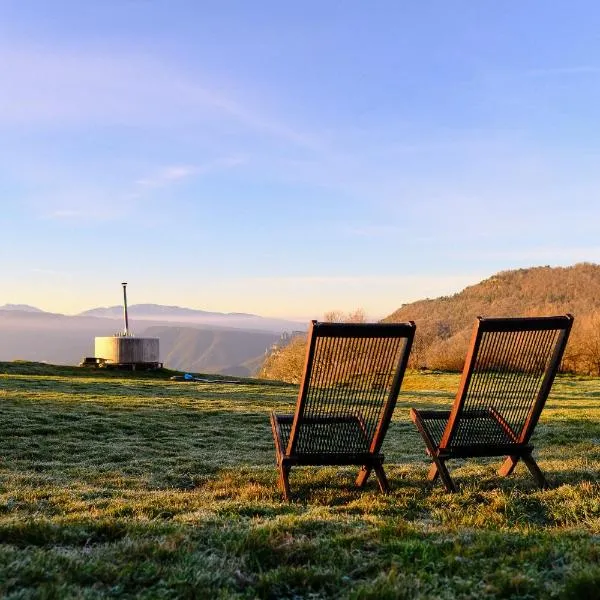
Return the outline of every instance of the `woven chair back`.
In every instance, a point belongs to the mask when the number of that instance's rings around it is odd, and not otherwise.
[[[306,366],[287,451],[305,454],[339,454],[377,452],[382,442],[398,396],[415,330],[414,324],[338,324],[313,322],[309,336]]]
[[[560,363],[572,324],[572,317],[568,315],[561,317],[539,317],[512,319],[478,319],[474,331],[463,374],[463,379],[441,445],[445,447],[515,443],[523,444],[528,441],[546,400]]]

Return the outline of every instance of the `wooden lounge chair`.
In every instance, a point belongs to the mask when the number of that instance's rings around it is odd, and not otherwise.
[[[510,318],[478,318],[474,328],[459,387],[452,409],[448,411],[411,409],[411,417],[424,439],[428,453],[433,461],[428,478],[433,482],[439,475],[449,493],[457,491],[445,463],[452,458],[495,456],[507,456],[498,473],[503,476],[510,475],[521,458],[540,487],[548,487],[547,482],[532,455],[533,446],[529,442],[549,393],[569,336],[573,320],[571,315],[552,317]]]
[[[389,487],[383,467],[384,457],[380,451],[398,396],[415,332],[415,323],[387,324],[354,324],[322,323],[313,321],[309,329],[305,369],[300,387],[295,413],[286,415],[271,413],[271,421],[281,488],[286,501],[290,498],[289,477],[290,467],[297,465],[356,465],[361,467],[356,483],[360,487],[364,486],[372,470],[374,470],[381,490],[388,493]]]

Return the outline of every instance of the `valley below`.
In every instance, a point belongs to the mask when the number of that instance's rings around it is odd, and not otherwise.
[[[290,321],[263,318],[256,315],[209,313],[187,309],[154,311],[141,313],[133,305],[130,311],[132,328],[137,337],[157,337],[160,341],[160,360],[167,367],[177,370],[243,376],[253,376],[271,347],[279,341],[284,330],[303,329],[303,324]],[[87,313],[72,316],[45,312],[20,306],[16,308],[0,308],[0,361],[24,360],[76,366],[84,356],[94,356],[94,337],[114,335],[124,327],[119,307],[97,311],[103,316]]]

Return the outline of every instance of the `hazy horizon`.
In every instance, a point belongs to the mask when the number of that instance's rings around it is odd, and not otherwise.
[[[377,314],[369,313],[364,306],[346,304],[342,307],[338,306],[323,306],[310,313],[302,315],[290,315],[283,310],[279,313],[275,312],[260,312],[260,305],[256,311],[244,309],[241,303],[237,309],[227,309],[217,306],[191,306],[177,301],[164,303],[137,299],[133,300],[131,287],[128,291],[128,302],[130,306],[136,305],[151,304],[220,313],[248,313],[268,318],[294,320],[302,322],[323,318],[324,314],[331,311],[340,310],[344,312],[350,312],[357,309],[363,309],[368,318],[376,320],[383,318],[391,313],[403,304],[427,298],[431,298],[458,293],[468,285],[476,284],[483,279],[494,274],[490,273],[479,278],[475,277],[467,277],[464,284],[459,287],[452,287],[452,282],[438,281],[438,285],[415,286],[429,292],[422,296],[407,296],[401,301],[395,302],[390,298],[390,309]],[[0,304],[0,308],[4,305],[25,305],[48,312],[74,316],[78,315],[86,311],[98,308],[107,308],[122,305],[122,288],[117,284],[113,290],[113,300],[105,304],[88,305],[74,304],[63,296],[49,299],[42,299],[36,303],[17,300],[5,300]],[[0,298],[9,297],[0,292]]]
[[[86,313],[100,310],[119,309],[121,313],[113,315],[101,315],[105,318],[122,318],[123,305],[116,302],[111,305],[101,306],[92,306],[73,312],[68,312],[58,309],[51,310],[38,305],[22,302],[7,302],[0,305],[0,310],[21,310],[26,312],[31,309],[39,310],[46,313],[68,316],[87,316]],[[129,312],[142,306],[157,306],[163,308],[192,310],[226,316],[239,314],[241,315],[258,316],[270,319],[274,319],[289,320],[284,317],[279,317],[268,315],[260,315],[256,313],[250,313],[247,311],[230,311],[210,310],[200,307],[192,307],[175,304],[166,305],[149,302],[138,302],[132,303],[128,302]],[[152,318],[161,319],[161,314],[157,314]]]

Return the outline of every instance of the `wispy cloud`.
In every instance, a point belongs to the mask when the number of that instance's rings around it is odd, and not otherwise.
[[[154,188],[159,187],[188,178],[196,174],[198,168],[191,166],[173,166],[162,168],[152,176],[139,179],[134,183],[143,188]]]
[[[92,123],[140,125],[162,128],[201,122],[213,126],[218,119],[234,122],[245,128],[307,148],[319,146],[314,136],[252,106],[240,93],[227,95],[209,74],[187,73],[177,65],[146,55],[142,56],[123,49],[114,53],[74,52],[20,44],[12,45],[5,41],[0,46],[0,78],[3,82],[3,92],[0,96],[0,125],[9,126],[26,124],[56,126],[88,124]]]
[[[202,165],[172,165],[159,168],[151,175],[137,180],[135,184],[142,188],[156,188],[177,183],[187,179],[204,175],[217,171],[237,167],[246,161],[241,157],[229,157],[208,162]]]
[[[121,220],[128,213],[128,205],[108,188],[100,185],[96,188],[82,182],[67,182],[63,184],[55,182],[46,192],[41,192],[29,200],[31,208],[39,219],[67,223],[80,224],[85,222],[98,224]]]
[[[120,189],[108,186],[103,182],[98,182],[98,187],[92,189],[89,182],[69,181],[68,174],[64,174],[62,179],[52,182],[52,188],[45,197],[32,199],[31,203],[39,218],[67,222],[91,222],[98,223],[123,220],[136,211],[152,192],[182,183],[187,180],[207,175],[222,170],[233,168],[244,163],[244,157],[225,157],[197,165],[171,165],[159,167],[144,177],[123,185]]]

